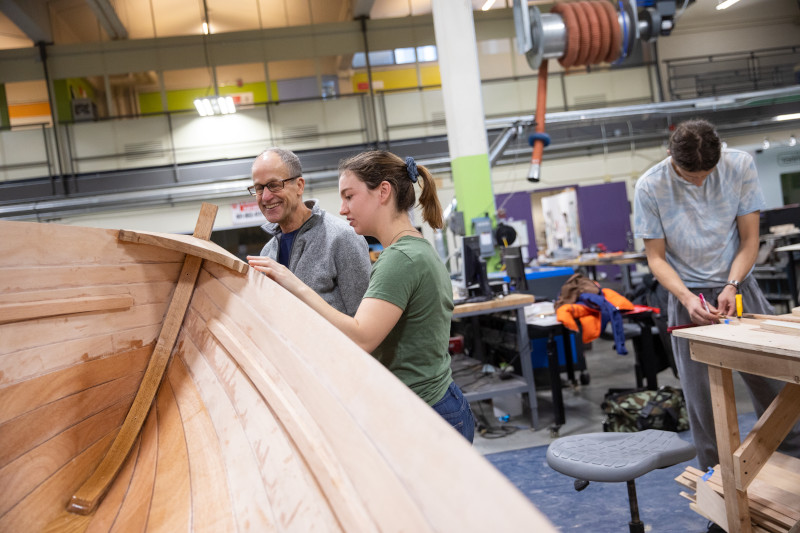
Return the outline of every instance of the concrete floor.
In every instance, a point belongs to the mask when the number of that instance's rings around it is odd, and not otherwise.
[[[560,436],[602,431],[603,412],[600,406],[609,388],[635,388],[634,359],[632,341],[626,342],[629,354],[625,356],[618,355],[614,349],[613,341],[598,339],[593,342],[591,349],[585,352],[590,383],[574,389],[567,386],[563,388],[566,421],[559,431]],[[518,429],[512,433],[499,438],[486,438],[476,433],[473,446],[482,454],[488,454],[550,444],[553,440],[550,429],[554,419],[550,389],[539,388],[537,392],[539,427],[531,430],[530,417],[523,415],[512,416],[508,422],[502,423],[494,418],[491,423],[510,425]],[[739,413],[751,412],[753,407],[739,374],[734,372],[734,382]],[[658,374],[658,385],[680,387],[680,383],[669,368]],[[488,415],[491,411],[486,404],[473,405],[473,412],[481,409]],[[516,397],[512,396],[497,404],[509,402],[515,407]],[[566,379],[566,374],[562,374],[562,378]]]

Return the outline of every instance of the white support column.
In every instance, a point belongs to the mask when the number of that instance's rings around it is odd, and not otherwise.
[[[464,212],[467,229],[471,233],[471,218],[483,216],[487,213],[494,219],[495,209],[488,155],[488,144],[485,127],[475,29],[470,0],[432,0],[434,25],[445,110],[448,141],[456,196],[459,210]]]

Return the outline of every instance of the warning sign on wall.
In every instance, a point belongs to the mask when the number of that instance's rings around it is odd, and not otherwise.
[[[249,225],[260,224],[266,222],[263,215],[260,210],[256,201],[236,203],[231,205],[232,217],[232,221],[233,225]]]

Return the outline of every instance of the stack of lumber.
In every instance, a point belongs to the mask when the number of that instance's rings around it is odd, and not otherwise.
[[[782,533],[800,531],[800,460],[780,453],[775,452],[749,486],[747,491],[752,522],[754,532]],[[719,464],[707,481],[701,480],[705,473],[691,466],[686,468],[675,480],[681,485],[692,491],[692,495],[682,490],[681,495],[693,502],[689,505],[694,511],[728,530],[723,495],[722,479]]]

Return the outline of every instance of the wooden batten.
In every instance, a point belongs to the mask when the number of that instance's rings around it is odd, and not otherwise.
[[[81,514],[90,514],[95,510],[100,501],[104,497],[130,451],[142,427],[143,421],[153,402],[159,385],[163,378],[174,344],[176,340],[193,292],[195,283],[203,260],[195,255],[187,255],[165,317],[163,326],[143,379],[127,417],[108,452],[98,467],[72,497],[67,510]],[[194,237],[207,240],[210,236],[218,207],[204,202],[195,228]]]
[[[79,313],[86,313],[100,311],[121,311],[130,308],[133,303],[133,298],[129,295],[120,295],[48,300],[43,300],[35,302],[22,303],[0,304],[0,324]]]

